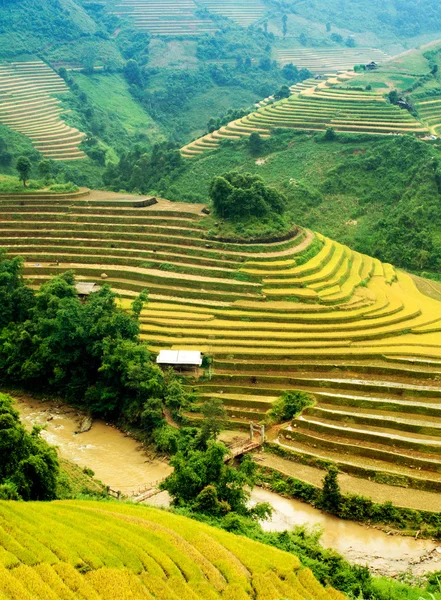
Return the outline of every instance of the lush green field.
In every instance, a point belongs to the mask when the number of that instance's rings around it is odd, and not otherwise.
[[[103,74],[97,73],[89,76],[82,73],[78,73],[73,76],[80,88],[87,96],[107,114],[110,120],[117,120],[132,138],[146,136],[151,142],[162,141],[164,137],[159,126],[132,96],[127,82],[121,74]]]

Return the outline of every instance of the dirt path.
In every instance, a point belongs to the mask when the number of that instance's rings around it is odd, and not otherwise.
[[[372,498],[373,502],[382,503],[390,501],[397,506],[419,510],[441,511],[441,494],[419,490],[381,484],[346,474],[340,473],[338,478],[342,492],[348,494],[358,494]],[[325,472],[319,469],[291,461],[270,453],[261,453],[259,457],[259,464],[275,469],[286,475],[297,478],[310,484],[320,487]]]

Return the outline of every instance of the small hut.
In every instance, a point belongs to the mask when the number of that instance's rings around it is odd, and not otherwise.
[[[164,367],[172,367],[178,370],[196,369],[202,367],[202,353],[198,351],[180,350],[161,350],[156,360],[157,364]]]
[[[90,294],[96,292],[100,290],[101,286],[100,286],[93,282],[77,282],[75,285],[78,295],[81,300],[85,300]]]
[[[374,61],[371,62],[365,65],[366,69],[372,71],[377,69],[379,65]]]

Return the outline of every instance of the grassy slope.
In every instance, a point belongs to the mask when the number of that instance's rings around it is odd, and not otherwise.
[[[92,472],[88,472],[82,469],[77,465],[65,459],[60,458],[61,473],[59,478],[58,489],[58,498],[68,498],[77,497],[81,495],[98,496],[102,496],[106,494],[106,488],[101,482],[93,477]]]
[[[181,196],[196,191],[202,195],[201,202],[208,198],[209,183],[214,176],[233,170],[260,174],[266,181],[288,194],[290,212],[294,220],[303,226],[310,227],[356,249],[411,268],[417,268],[411,257],[394,249],[395,256],[389,255],[392,250],[379,243],[378,224],[383,217],[394,223],[407,212],[414,221],[414,230],[427,229],[435,242],[441,231],[441,217],[431,156],[441,157],[438,147],[415,141],[415,146],[406,144],[403,137],[365,138],[350,138],[340,135],[340,142],[318,142],[322,136],[309,134],[293,134],[287,131],[270,142],[262,156],[266,163],[258,165],[248,149],[246,141],[224,144],[219,150],[188,162],[187,169],[173,184],[173,191],[178,191]],[[322,194],[322,204],[310,200],[307,194],[293,193],[292,180],[299,181],[313,191]],[[436,250],[431,255],[431,269],[436,267]],[[407,226],[403,225],[403,236]]]
[[[110,118],[118,120],[122,126],[126,129],[129,135],[144,134],[153,140],[158,141],[162,138],[159,127],[142,107],[130,94],[129,87],[124,77],[120,74],[103,74],[85,75],[81,73],[74,74],[75,80],[83,91],[89,96],[92,101],[108,114]]]

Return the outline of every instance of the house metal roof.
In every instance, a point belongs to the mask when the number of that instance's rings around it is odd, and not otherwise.
[[[201,352],[197,351],[179,350],[161,350],[156,360],[157,364],[191,366],[202,366],[202,356]]]
[[[92,293],[93,292],[97,292],[100,288],[100,286],[93,282],[79,282],[75,284],[75,287],[79,295],[88,295]]]

